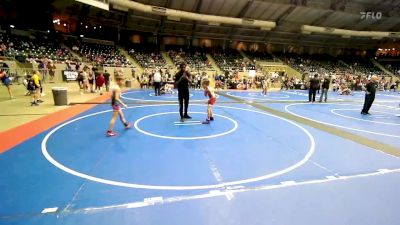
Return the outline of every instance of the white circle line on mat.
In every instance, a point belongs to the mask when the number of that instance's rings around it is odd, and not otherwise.
[[[330,110],[332,114],[342,117],[355,120],[364,121],[379,124],[392,125],[399,126],[400,124],[398,123],[394,123],[378,121],[374,121],[365,119],[358,118],[350,116],[348,116],[335,112],[338,111],[359,111],[359,109],[332,109]],[[369,110],[372,112],[376,112],[384,114],[392,115],[394,118],[396,114],[389,113],[373,110]],[[371,117],[373,116],[368,116]]]
[[[331,123],[324,122],[307,117],[297,114],[289,110],[290,107],[297,105],[304,105],[308,104],[309,105],[313,105],[310,103],[292,103],[294,104],[289,104],[285,106],[285,111],[295,116],[315,122],[327,125],[341,128],[349,130],[357,131],[367,133],[374,134],[378,135],[391,137],[400,138],[400,136],[398,135],[394,135],[377,132],[370,131],[354,128],[352,128],[335,124]],[[331,104],[336,105],[352,105],[350,104],[344,104],[326,103],[322,104],[325,105]]]
[[[111,180],[96,177],[80,172],[74,170],[60,163],[50,155],[47,149],[47,142],[51,136],[53,134],[58,130],[69,124],[88,117],[112,111],[113,110],[107,110],[79,117],[66,122],[53,129],[48,133],[46,135],[42,141],[41,146],[42,153],[44,156],[51,164],[69,174],[96,182],[120,187],[144,189],[163,190],[199,190],[221,188],[265,180],[290,172],[306,163],[315,152],[315,140],[309,131],[302,126],[294,122],[284,118],[271,114],[254,110],[234,107],[226,106],[213,106],[219,108],[226,108],[247,111],[274,117],[285,121],[295,126],[304,132],[307,136],[310,142],[310,146],[308,151],[302,159],[296,163],[284,169],[260,176],[246,179],[209,185],[183,186],[159,185],[151,185],[130,183]],[[175,104],[164,104],[162,105],[156,105],[134,106],[128,108],[156,107],[172,105],[177,105]],[[205,106],[201,105],[197,104],[197,106]]]
[[[178,112],[165,112],[161,113],[158,113],[145,116],[138,119],[134,122],[134,125],[135,129],[144,134],[147,135],[159,138],[167,139],[180,140],[192,140],[205,139],[218,137],[226,135],[231,133],[237,130],[238,126],[238,125],[237,121],[236,121],[231,118],[221,115],[217,114],[213,114],[213,116],[220,117],[224,118],[230,121],[234,124],[233,128],[225,132],[224,132],[217,134],[202,136],[184,137],[170,136],[155,134],[144,130],[139,127],[139,123],[143,120],[152,117],[160,115],[173,114],[178,114]],[[192,115],[192,113],[196,114],[205,114],[207,113],[197,112],[190,112]]]

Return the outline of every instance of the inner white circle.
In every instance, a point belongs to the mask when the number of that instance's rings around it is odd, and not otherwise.
[[[365,130],[363,129],[352,128],[347,126],[344,126],[332,123],[324,122],[319,120],[313,119],[309,117],[303,116],[299,114],[295,113],[288,109],[290,108],[290,107],[298,105],[312,105],[312,103],[292,103],[294,104],[289,104],[285,106],[285,111],[295,116],[297,116],[301,118],[313,121],[319,123],[332,126],[341,128],[349,130],[357,131],[367,133],[396,138],[400,138],[400,136],[399,135],[395,135],[377,132]],[[354,104],[345,104],[327,103],[322,104],[325,105],[346,105],[354,106]],[[378,107],[386,107],[386,106],[381,105]],[[359,106],[362,107],[362,105]],[[387,108],[391,108],[389,107],[387,107]],[[361,110],[361,109],[362,108],[358,109]]]
[[[287,122],[295,126],[301,130],[307,135],[310,142],[310,146],[308,151],[302,159],[296,163],[284,169],[260,176],[252,178],[210,185],[184,186],[151,185],[139,184],[123,182],[105,179],[93,176],[80,172],[74,170],[60,163],[50,155],[47,149],[47,142],[51,135],[60,129],[69,124],[88,117],[110,112],[113,110],[107,110],[90,114],[73,119],[58,126],[49,132],[44,138],[41,144],[42,155],[52,164],[63,171],[78,177],[97,182],[110,185],[131,188],[149,189],[158,190],[199,190],[208,189],[225,188],[229,186],[239,185],[249,183],[265,180],[287,173],[305,164],[311,157],[315,151],[315,140],[308,130],[296,123],[287,119],[271,114],[250,109],[225,106],[213,106],[219,108],[225,108],[246,111],[252,112],[277,118]],[[177,105],[175,104],[165,104],[161,105],[153,105],[133,106],[127,108],[134,108],[155,107]],[[205,106],[201,105],[197,104],[197,106]]]
[[[135,121],[134,123],[134,127],[140,132],[147,135],[159,138],[169,139],[184,140],[204,139],[211,138],[219,137],[234,132],[238,127],[238,123],[234,120],[228,117],[221,115],[217,114],[213,114],[213,116],[220,117],[230,120],[234,125],[231,129],[225,132],[217,134],[204,136],[183,137],[173,136],[168,136],[155,134],[144,130],[140,128],[138,124],[143,120],[152,117],[161,115],[174,114],[180,114],[177,112],[163,112],[165,113],[160,113],[148,115],[140,118]],[[189,112],[192,114],[205,114],[207,113],[201,112]]]
[[[400,123],[394,123],[378,121],[374,121],[365,119],[358,118],[351,116],[344,115],[336,112],[337,111],[361,111],[358,109],[331,109],[331,113],[332,113],[335,115],[340,116],[346,118],[362,121],[363,121],[380,124],[393,125],[397,126],[400,125]],[[377,112],[383,114],[390,115],[394,117],[397,115],[393,113],[381,112],[383,111],[369,110],[372,112]],[[371,117],[373,116],[368,116]]]

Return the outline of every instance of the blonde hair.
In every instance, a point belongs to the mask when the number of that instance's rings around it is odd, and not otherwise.
[[[209,86],[210,84],[210,80],[206,78],[204,79],[203,79],[202,83],[203,87],[205,84],[205,86]]]

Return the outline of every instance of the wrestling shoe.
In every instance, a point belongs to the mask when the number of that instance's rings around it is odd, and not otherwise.
[[[214,118],[212,117],[210,117],[210,121],[214,121]]]
[[[107,137],[111,137],[116,136],[116,133],[112,131],[107,131],[106,135]]]
[[[186,119],[190,119],[193,118],[188,115],[184,115],[183,119],[184,118]]]
[[[202,124],[210,124],[210,120],[206,119],[208,120],[203,121]]]
[[[127,129],[131,128],[132,124],[128,122],[129,123],[125,124],[125,129]]]

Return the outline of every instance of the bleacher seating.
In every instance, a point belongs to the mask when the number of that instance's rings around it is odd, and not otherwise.
[[[220,49],[217,49],[213,51],[212,55],[217,64],[220,68],[221,70],[226,71],[230,71],[234,70],[241,71],[243,70],[244,62],[244,60],[240,53],[235,50],[231,49],[227,49],[224,51]]]
[[[50,59],[56,61],[63,62],[72,58],[72,56],[67,49],[61,47],[56,40],[48,39],[44,37],[27,37],[11,35],[0,33],[0,47],[1,45],[0,55],[7,57],[11,57],[20,59],[31,60],[40,60],[44,58]]]
[[[266,52],[256,51],[245,51],[246,56],[248,56],[251,61],[274,61],[274,59],[272,55]]]
[[[148,68],[152,69],[157,68],[164,68],[168,65],[167,64],[165,60],[162,56],[159,51],[154,48],[148,47],[150,48],[145,48],[138,46],[136,46],[132,48],[129,48],[129,53],[132,57],[136,59],[136,61],[140,64],[142,68]]]
[[[308,74],[316,72],[322,74],[326,73],[345,74],[349,73],[356,74],[363,74],[368,75],[372,74],[383,75],[382,71],[378,68],[374,66],[370,60],[365,58],[353,56],[349,57],[343,56],[334,57],[329,55],[324,54],[314,55],[305,55],[307,54],[300,55],[291,53],[283,54],[278,53],[277,56],[283,61],[295,69],[302,73],[308,73]]]
[[[97,44],[81,42],[76,43],[69,43],[74,50],[83,57],[85,61],[93,63],[98,65],[121,66],[126,67],[131,65],[131,62],[123,55],[119,51],[115,46],[111,45]]]
[[[184,50],[181,48],[170,46],[169,47],[168,53],[171,58],[176,66],[178,66],[181,62],[185,62],[190,68],[198,70],[212,70],[212,66],[208,61],[206,55],[208,51],[208,49],[202,48],[196,48],[186,49]]]

